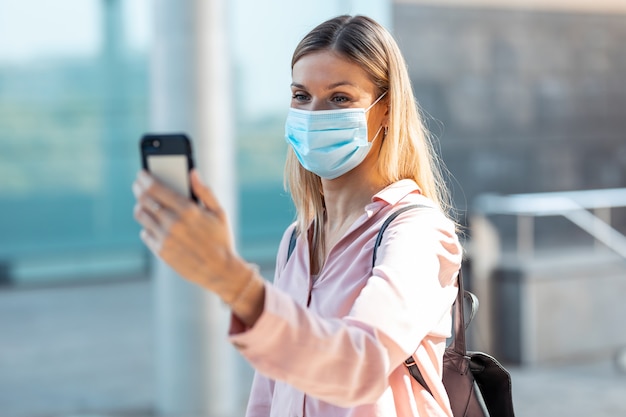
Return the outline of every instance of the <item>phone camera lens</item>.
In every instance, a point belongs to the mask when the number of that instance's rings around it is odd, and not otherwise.
[[[152,145],[154,145],[152,146],[156,148],[160,147],[160,141],[158,140],[153,140]]]

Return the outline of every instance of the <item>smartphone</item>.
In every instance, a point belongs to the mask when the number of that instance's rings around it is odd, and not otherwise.
[[[176,133],[174,134],[146,134],[141,138],[140,147],[143,168],[151,173],[153,176],[166,185],[181,194],[197,202],[197,199],[191,190],[189,178],[189,172],[194,166],[194,162],[191,141],[185,134]]]

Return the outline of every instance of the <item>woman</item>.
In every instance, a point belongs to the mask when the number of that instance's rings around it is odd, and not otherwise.
[[[254,267],[247,264],[234,250],[226,217],[211,191],[202,184],[196,172],[191,175],[192,188],[204,205],[199,207],[160,184],[143,171],[133,186],[138,201],[134,214],[143,227],[141,236],[149,248],[173,267],[181,276],[217,294],[232,310],[230,340],[256,370],[247,416],[451,416],[448,398],[442,383],[442,357],[451,326],[451,306],[457,294],[456,280],[462,255],[454,224],[444,213],[447,208],[441,175],[416,108],[405,63],[392,36],[376,22],[363,16],[341,16],[323,23],[308,33],[296,48],[292,61],[292,101],[286,124],[286,141],[291,145],[286,165],[286,181],[297,210],[297,221],[285,231],[278,251],[274,284],[266,283]],[[384,220],[399,208],[414,204],[421,206],[400,214],[386,230],[372,266],[374,240]],[[402,362],[413,356],[433,394],[429,393],[409,375]],[[296,239],[292,254],[288,252],[292,236]]]

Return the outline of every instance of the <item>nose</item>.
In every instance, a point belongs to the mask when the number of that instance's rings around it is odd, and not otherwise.
[[[331,107],[327,101],[319,98],[312,98],[309,103],[309,106],[308,110],[314,111],[323,110],[327,110],[331,109]]]

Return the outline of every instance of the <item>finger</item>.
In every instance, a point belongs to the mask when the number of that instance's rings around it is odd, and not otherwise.
[[[144,206],[139,203],[135,205],[134,212],[134,216],[137,221],[143,228],[147,230],[154,235],[162,233],[158,232],[162,229],[160,222],[155,213],[152,212]]]
[[[140,206],[148,211],[152,214],[158,211],[164,207],[151,195],[147,192],[141,184],[137,181],[135,181],[132,187],[133,193],[137,201]]]
[[[169,262],[164,258],[167,254],[164,250],[167,244],[167,241],[172,237],[169,231],[174,222],[173,218],[167,214],[167,211],[160,215],[165,217],[161,224],[157,223],[153,217],[148,213],[140,208],[141,206],[137,205],[135,216],[143,228],[140,232],[140,238],[152,253],[167,262]]]
[[[195,168],[191,173],[190,178],[191,182],[191,186],[194,193],[207,209],[213,212],[220,217],[223,216],[223,211],[217,199],[210,189],[203,182],[198,171]]]
[[[137,203],[134,208],[134,218],[138,221],[145,227],[150,227],[154,228],[156,224],[165,224],[164,220],[169,220],[166,226],[169,227],[172,222],[172,217],[171,213],[166,213],[166,208],[164,207],[151,197],[147,195],[137,180],[133,184],[133,192],[137,200]],[[147,224],[148,221],[154,224]]]
[[[160,252],[161,248],[161,244],[159,240],[146,229],[142,229],[140,232],[140,238],[152,253],[158,256]]]
[[[140,185],[137,180],[135,180],[132,185],[132,190],[134,197],[138,200],[141,198],[143,191],[142,187]]]
[[[149,197],[161,206],[170,210],[176,213],[186,210],[190,204],[193,204],[190,199],[173,190],[162,183],[157,179],[144,170],[143,170],[138,173],[136,183],[138,184],[140,199],[145,198],[144,195]]]
[[[157,201],[148,195],[140,184],[136,181],[132,185],[133,193],[137,201],[137,205],[135,207],[135,218],[138,213],[141,209],[150,215],[156,218],[157,213],[163,208]]]
[[[139,193],[137,199],[135,207],[135,212],[138,212],[138,210],[142,210],[153,216],[155,216],[160,211],[164,209],[162,205],[157,202],[156,200],[144,193]]]
[[[145,205],[146,207],[150,212],[152,214],[156,217],[160,211],[164,209],[161,205],[154,200],[150,198],[146,198],[145,201]]]
[[[173,226],[179,218],[172,212],[166,208],[160,205],[153,200],[146,198],[145,200],[145,204],[138,203],[135,207],[134,212],[136,220],[146,229],[150,231],[155,236],[162,240],[169,234]]]

